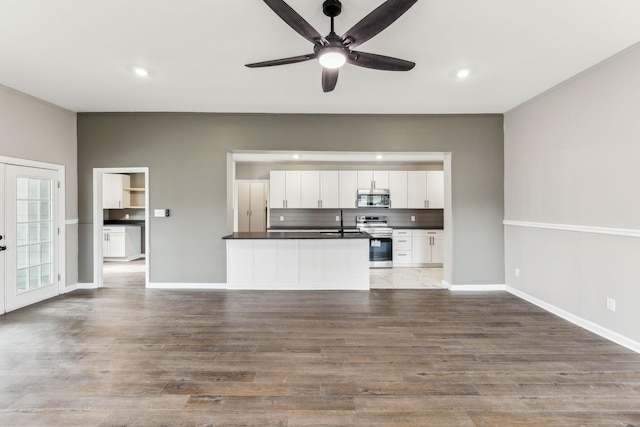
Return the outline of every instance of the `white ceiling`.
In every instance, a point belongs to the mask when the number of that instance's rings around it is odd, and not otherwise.
[[[336,91],[326,94],[320,88],[320,65],[315,61],[263,69],[248,69],[242,64],[309,53],[313,46],[287,26],[260,0],[0,0],[0,83],[74,111],[123,111],[437,114],[442,113],[502,113],[640,41],[640,0],[421,0],[389,28],[357,49],[416,61],[416,67],[411,72],[384,72],[349,66],[342,68]],[[336,30],[340,35],[380,4],[382,0],[343,0],[343,13],[336,19]],[[321,12],[322,0],[288,0],[289,4],[322,34],[328,33],[329,21]],[[450,76],[460,66],[471,66],[475,74],[461,82]],[[144,81],[129,71],[135,64],[149,68],[153,74]]]

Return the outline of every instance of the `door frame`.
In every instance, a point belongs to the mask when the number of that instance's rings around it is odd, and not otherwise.
[[[66,268],[66,224],[77,224],[77,219],[66,220],[66,166],[52,163],[10,157],[4,156],[0,156],[0,163],[11,165],[34,168],[52,170],[56,172],[56,179],[58,182],[58,205],[57,214],[55,225],[58,231],[57,253],[54,254],[57,260],[58,288],[58,295],[62,294],[66,292],[67,285],[66,281],[67,277]],[[6,301],[5,297],[6,289],[2,288],[2,306],[0,309],[0,314],[4,314]],[[2,191],[4,194],[4,175],[2,180],[3,186]],[[6,274],[6,267],[4,273]]]
[[[103,175],[110,173],[143,173],[145,177],[145,234],[144,238],[145,244],[145,287],[149,287],[150,279],[149,281],[150,251],[149,243],[150,227],[149,221],[150,215],[150,206],[149,201],[150,197],[149,178],[149,167],[116,167],[114,168],[93,168],[93,265],[94,269],[93,280],[94,286],[98,288],[103,287],[103,249],[102,242],[104,217],[103,212]]]
[[[238,232],[238,183],[265,183],[265,188],[267,200],[267,205],[269,200],[269,187],[270,183],[269,180],[261,179],[235,179],[233,183],[233,232]],[[267,206],[266,218],[267,228],[270,223],[270,210]]]

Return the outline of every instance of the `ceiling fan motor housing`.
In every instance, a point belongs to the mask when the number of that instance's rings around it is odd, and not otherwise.
[[[337,16],[340,15],[342,9],[342,5],[340,1],[338,0],[325,0],[323,4],[323,13],[327,16],[332,18]]]

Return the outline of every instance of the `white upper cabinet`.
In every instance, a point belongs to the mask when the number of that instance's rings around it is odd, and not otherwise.
[[[427,171],[427,208],[434,209],[444,209],[444,171]]]
[[[285,171],[270,171],[269,194],[269,206],[272,208],[284,208],[286,203],[286,178]]]
[[[421,209],[426,208],[427,192],[426,171],[408,171],[408,208],[419,208]]]
[[[357,178],[358,188],[363,189],[389,189],[389,171],[357,171]]]
[[[270,171],[270,195],[269,199],[271,208],[301,208],[301,172],[297,171]]]
[[[130,187],[130,176],[125,174],[109,174],[105,173],[102,178],[103,184],[103,209],[122,209],[130,206],[130,193],[124,189]]]
[[[339,175],[338,171],[320,171],[320,208],[339,208]]]
[[[338,185],[339,180],[338,175],[338,171],[303,171],[301,174],[301,208],[338,208],[338,194],[339,190]]]
[[[389,184],[391,208],[408,208],[408,175],[406,171],[389,171]]]
[[[301,208],[301,172],[297,171],[286,171],[285,177],[286,183],[286,208]]]
[[[388,189],[390,193],[391,208],[400,209],[408,208],[415,209],[444,209],[444,173],[440,171],[270,171],[270,194],[269,199],[271,208],[306,208],[345,209],[356,208],[357,189]]]
[[[345,209],[354,208],[356,207],[357,190],[358,186],[357,173],[356,171],[339,171],[338,176],[339,174],[339,208]]]
[[[378,189],[389,189],[389,172],[387,171],[374,171],[373,174],[373,180],[374,184],[373,188]]]
[[[444,171],[408,171],[408,207],[422,209],[426,208],[433,209],[444,209]]]
[[[320,171],[303,171],[301,174],[301,208],[320,208]]]

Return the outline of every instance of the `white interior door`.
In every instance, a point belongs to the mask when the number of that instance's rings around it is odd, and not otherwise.
[[[5,299],[4,303],[5,311],[13,310],[55,296],[59,294],[57,265],[58,241],[58,200],[57,171],[53,170],[4,164],[3,185],[4,192],[2,213],[5,238],[1,240],[2,246],[7,248],[3,251],[4,271],[3,279]]]
[[[238,232],[247,232],[251,231],[250,225],[251,201],[251,183],[245,182],[237,182],[237,218]]]
[[[254,182],[250,184],[250,232],[262,232],[266,231],[266,183],[258,183]]]

